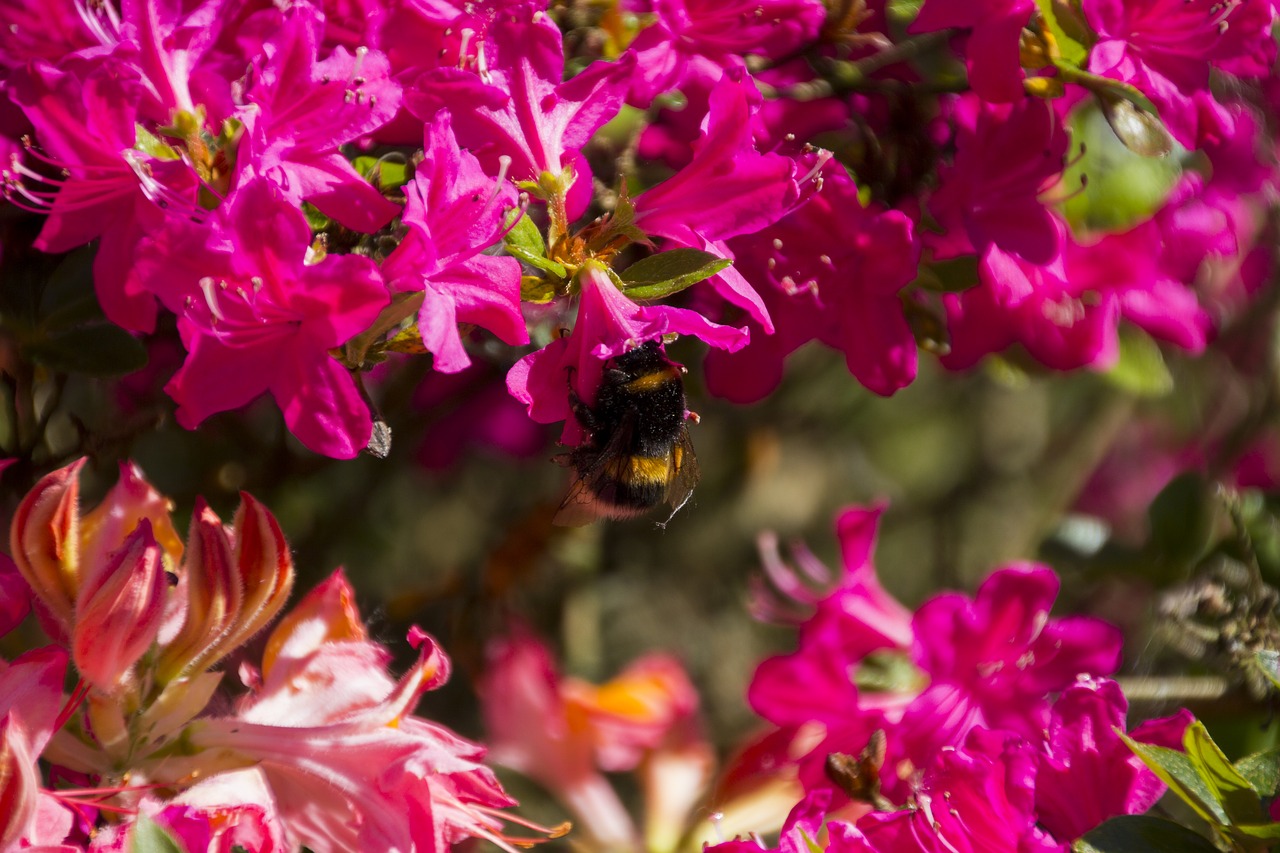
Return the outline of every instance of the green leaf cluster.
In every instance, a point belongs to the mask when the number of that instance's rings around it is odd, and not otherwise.
[[[1134,753],[1207,825],[1212,841],[1177,823],[1152,816],[1128,816],[1111,820],[1086,835],[1072,847],[1078,853],[1152,853],[1171,850],[1188,851],[1226,850],[1241,853],[1269,850],[1280,841],[1280,824],[1268,820],[1262,801],[1275,795],[1280,750],[1269,750],[1231,763],[1211,738],[1203,724],[1198,721],[1189,726],[1183,736],[1183,751],[1139,742],[1119,732]]]

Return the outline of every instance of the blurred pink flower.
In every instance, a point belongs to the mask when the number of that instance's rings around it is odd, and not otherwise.
[[[1146,813],[1167,788],[1117,734],[1124,731],[1128,703],[1116,681],[1083,679],[1063,691],[1052,707],[1043,751],[1037,754],[1036,789],[1036,811],[1040,824],[1061,842],[1073,841],[1115,815]],[[1186,709],[1171,717],[1145,722],[1131,733],[1135,740],[1180,750],[1184,731],[1193,718]]]
[[[1198,147],[1203,127],[1193,97],[1208,93],[1210,69],[1229,64],[1236,74],[1259,76],[1269,73],[1276,47],[1268,35],[1276,12],[1271,0],[1237,0],[1225,4],[1211,0],[1082,0],[1081,11],[1098,38],[1090,53],[1088,67],[1092,73],[1126,82],[1141,90],[1157,106],[1161,120],[1177,140],[1189,148]]]
[[[1036,7],[1034,0],[926,0],[908,31],[915,33],[931,32],[953,28],[971,28],[964,51],[969,83],[975,93],[987,102],[1010,102],[1023,100],[1025,96],[1020,53],[1020,35]]]
[[[672,89],[682,89],[689,78],[717,78],[726,68],[741,67],[745,54],[777,59],[815,39],[826,17],[826,10],[819,0],[670,0],[634,0],[626,4],[632,13],[653,15],[655,20],[634,39],[629,49],[637,55],[636,70],[629,100],[639,107],[647,107],[654,97]]]

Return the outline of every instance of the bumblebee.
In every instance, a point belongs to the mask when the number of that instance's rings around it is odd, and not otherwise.
[[[688,500],[700,476],[686,424],[686,401],[683,383],[684,368],[668,359],[657,341],[651,341],[607,361],[594,405],[588,406],[570,387],[571,410],[587,435],[583,442],[560,459],[575,470],[570,490],[553,522],[560,525],[579,526],[601,518],[623,519],[638,516],[665,502],[672,510],[663,527]]]

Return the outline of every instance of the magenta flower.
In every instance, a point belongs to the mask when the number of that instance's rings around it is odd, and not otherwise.
[[[972,599],[957,593],[944,593],[923,604],[915,613],[913,660],[932,679],[929,686],[904,714],[902,726],[920,739],[909,748],[917,760],[947,745],[957,745],[974,725],[1014,732],[1034,741],[1047,723],[1049,707],[1044,695],[1070,686],[1079,673],[1110,674],[1119,664],[1121,638],[1118,629],[1091,617],[1048,618],[1060,581],[1050,568],[1033,564],[1016,564],[990,574]]]
[[[604,270],[593,262],[585,266],[578,276],[581,298],[577,320],[570,335],[553,341],[544,348],[521,359],[508,373],[507,384],[511,395],[527,405],[530,417],[543,424],[566,420],[562,443],[577,444],[582,430],[571,415],[568,392],[571,383],[580,398],[590,404],[602,379],[604,362],[642,344],[670,334],[694,335],[714,347],[732,350],[741,348],[747,341],[747,330],[712,323],[697,312],[662,305],[640,306],[628,299],[614,284]]]
[[[1020,34],[1036,7],[1034,0],[926,0],[909,29],[913,33],[937,31],[950,28],[968,28],[972,30],[965,47],[965,58],[970,86],[979,97],[988,102],[1012,102],[1024,99],[1020,53]]]
[[[371,232],[391,221],[400,208],[371,186],[338,150],[340,146],[370,133],[385,124],[397,113],[401,99],[401,87],[389,77],[389,63],[383,54],[359,46],[353,54],[339,46],[327,60],[316,60],[324,21],[318,10],[307,4],[292,6],[281,26],[264,45],[264,56],[252,68],[253,83],[243,95],[247,105],[238,111],[245,123],[244,137],[237,152],[238,184],[243,187],[258,175],[272,182],[293,205],[306,200],[328,216],[357,231]]]
[[[1160,117],[1173,136],[1189,148],[1197,147],[1202,129],[1193,96],[1208,92],[1210,68],[1230,63],[1236,73],[1259,76],[1268,73],[1276,49],[1269,32],[1276,13],[1270,0],[1236,0],[1227,4],[1209,0],[1082,0],[1081,9],[1089,25],[1099,36],[1089,56],[1089,71],[1128,83],[1145,93],[1158,108]]]
[[[1119,305],[1121,316],[1157,338],[1170,342],[1191,353],[1199,353],[1204,349],[1212,324],[1210,316],[1200,304],[1195,292],[1170,272],[1171,260],[1179,255],[1178,236],[1166,237],[1155,221],[1148,221],[1122,234],[1108,235],[1096,244],[1086,246],[1073,243],[1068,246],[1065,270],[1070,281],[1083,294],[1114,293]]]
[[[867,388],[886,396],[910,383],[916,374],[917,345],[903,314],[899,291],[916,277],[918,252],[909,218],[897,211],[878,211],[862,206],[855,185],[842,168],[826,168],[823,174],[823,187],[808,202],[780,222],[757,233],[733,239],[729,245],[737,256],[737,266],[762,297],[776,328],[772,336],[754,327],[749,345],[735,355],[712,351],[706,361],[707,383],[712,392],[736,402],[750,402],[767,396],[781,380],[783,358],[813,337],[844,353],[849,370]]]
[[[1121,308],[1114,292],[1086,290],[1080,282],[1069,279],[1062,258],[1041,267],[993,247],[984,254],[979,269],[979,284],[961,294],[948,294],[945,298],[952,351],[941,362],[951,369],[964,369],[977,363],[985,355],[1003,350],[1019,342],[1036,359],[1052,369],[1069,370],[1085,366],[1103,369],[1112,365],[1118,357],[1118,326]]]
[[[459,143],[476,154],[490,175],[503,173],[500,157],[510,157],[510,176],[517,180],[537,182],[542,173],[562,181],[567,191],[567,214],[570,221],[582,215],[591,199],[591,171],[580,151],[593,134],[619,111],[631,76],[633,61],[629,56],[617,62],[597,62],[563,83],[564,53],[560,30],[550,18],[526,5],[515,4],[515,9],[501,13],[488,29],[480,48],[482,75],[452,69],[429,71],[419,79],[417,91],[408,98],[408,108],[424,121],[430,121],[439,108],[450,109]]]
[[[979,744],[988,748],[942,750],[933,756],[914,795],[911,809],[874,813],[859,820],[857,826],[874,850],[896,853],[1033,853],[1037,851],[1061,853],[1064,848],[1045,837],[1035,826],[1036,815],[1030,807],[1031,781],[1018,772],[1018,756],[989,749],[1001,741],[1000,737],[980,739]]]
[[[1043,752],[1037,754],[1035,801],[1039,822],[1059,840],[1069,843],[1115,815],[1146,813],[1167,788],[1116,733],[1124,730],[1128,703],[1116,682],[1108,680],[1084,679],[1063,691],[1052,708]],[[1184,708],[1176,716],[1145,722],[1131,733],[1139,741],[1181,750],[1183,733],[1193,717]]]
[[[13,161],[4,170],[6,194],[17,203],[49,213],[35,246],[45,252],[65,252],[101,237],[94,265],[94,281],[100,302],[109,320],[134,331],[152,331],[157,313],[154,299],[132,272],[138,241],[149,231],[166,224],[163,207],[193,210],[196,178],[189,168],[179,161],[160,161],[135,151],[137,113],[143,90],[137,70],[114,55],[94,60],[66,62],[60,69],[38,61],[9,79],[9,92],[35,129],[37,145],[29,155],[62,171],[61,178],[51,178]]]
[[[414,181],[405,187],[406,205],[402,219],[409,232],[381,269],[391,290],[403,292],[424,291],[424,301],[418,313],[418,327],[425,347],[433,354],[435,370],[451,373],[461,371],[471,363],[462,345],[458,324],[474,324],[490,330],[510,345],[528,344],[528,334],[520,309],[520,264],[515,258],[484,255],[483,250],[502,240],[504,214],[517,203],[514,188],[486,177],[474,156],[459,150],[447,112],[443,112],[427,127],[424,156],[417,169]]]
[[[631,100],[639,106],[647,106],[657,95],[672,89],[680,89],[689,78],[718,78],[725,69],[742,66],[742,57],[748,54],[779,58],[815,39],[826,17],[824,5],[816,0],[655,0],[640,0],[629,4],[635,13],[655,15],[656,20],[640,33],[629,48],[637,57]]]
[[[992,245],[1031,263],[1044,265],[1058,256],[1065,231],[1060,219],[1041,201],[1041,194],[1061,172],[1069,143],[1062,119],[1051,105],[1037,99],[1025,99],[1013,104],[987,104],[968,94],[955,103],[956,153],[952,166],[939,172],[940,188],[928,201],[929,210],[949,232],[935,242],[939,258],[972,252],[982,253]]]
[[[339,458],[351,458],[366,445],[372,428],[370,415],[349,372],[328,354],[369,326],[389,300],[377,269],[369,259],[357,255],[329,256],[314,265],[305,262],[311,235],[302,214],[264,180],[258,180],[237,192],[235,203],[219,216],[216,231],[193,225],[171,229],[149,240],[140,253],[140,271],[145,280],[167,288],[159,295],[179,317],[179,330],[189,356],[165,389],[179,404],[177,420],[190,430],[213,413],[241,406],[268,390],[279,404],[290,430],[313,451]]]
[[[100,21],[108,26],[117,13],[110,4],[99,7],[81,6],[71,3],[48,3],[43,0],[14,0],[0,5],[0,67],[12,70],[23,67],[33,60],[57,62],[69,54],[101,45],[100,39],[90,28],[90,22],[96,23]]]
[[[742,235],[754,235],[792,211],[821,185],[817,178],[824,156],[810,153],[796,159],[779,153],[759,153],[752,137],[752,116],[762,100],[750,78],[740,70],[728,70],[711,91],[709,108],[691,161],[672,177],[638,195],[635,200],[636,224],[649,235],[665,238],[675,243],[732,258],[721,241]],[[740,274],[730,268],[710,280],[717,293],[771,333],[774,327],[760,297]]]

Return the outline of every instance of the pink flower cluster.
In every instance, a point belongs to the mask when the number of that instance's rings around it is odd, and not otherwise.
[[[911,614],[880,586],[870,558],[881,508],[845,510],[836,522],[844,558],[844,574],[827,594],[800,579],[822,579],[827,571],[806,550],[797,550],[798,572],[783,565],[776,551],[766,552],[766,568],[799,620],[798,650],[761,663],[748,694],[754,710],[777,727],[748,752],[753,767],[794,765],[806,795],[789,817],[780,849],[805,850],[802,838],[816,839],[826,816],[830,851],[1068,850],[1070,843],[1111,816],[1144,812],[1165,789],[1116,733],[1125,729],[1127,702],[1116,683],[1105,678],[1119,665],[1120,633],[1090,617],[1050,617],[1059,582],[1050,568],[1032,564],[1011,565],[993,572],[971,598],[954,592],[934,596]],[[1191,716],[1187,712],[1144,724],[1132,733],[1137,740],[1176,747]],[[757,602],[775,618],[787,611],[764,596]],[[733,841],[714,849],[744,853],[758,846]]]
[[[225,524],[207,506],[197,505],[185,548],[169,517],[168,503],[131,464],[101,504],[86,512],[79,507],[79,462],[45,477],[19,506],[10,536],[16,568],[0,573],[0,585],[33,608],[54,644],[0,664],[0,848],[103,853],[138,849],[145,819],[170,838],[168,849],[223,851],[445,851],[463,839],[482,836],[511,852],[513,840],[503,832],[504,808],[515,805],[481,761],[485,748],[413,713],[421,695],[449,679],[450,661],[431,638],[414,627],[408,636],[419,658],[399,680],[386,674],[391,651],[371,639],[353,603],[354,593],[340,569],[276,620],[259,654],[249,656],[242,647],[280,614],[292,588],[293,567],[287,544],[272,514],[246,494],[232,524]],[[21,619],[24,609],[6,607],[4,632]],[[72,670],[72,695],[62,692]]]
[[[359,379],[367,349],[410,327],[441,373],[459,373],[472,362],[465,341],[478,328],[515,347],[530,342],[529,323],[552,344],[520,360],[507,379],[510,392],[538,422],[566,420],[570,388],[590,404],[606,360],[647,341],[692,334],[715,348],[706,362],[710,390],[738,402],[760,399],[779,383],[785,356],[814,338],[844,353],[851,373],[870,390],[888,395],[915,378],[918,339],[930,342],[957,369],[1017,343],[1050,368],[1106,367],[1116,360],[1121,319],[1192,353],[1202,349],[1225,310],[1258,284],[1262,264],[1251,265],[1205,292],[1204,261],[1250,255],[1276,173],[1258,104],[1272,100],[1271,0],[1083,0],[1070,28],[1081,57],[1067,58],[1037,3],[926,0],[903,41],[878,1],[830,11],[820,0],[627,0],[602,28],[607,58],[571,56],[544,2],[452,2],[207,0],[197,3],[14,0],[0,9],[0,78],[5,106],[4,194],[14,204],[46,214],[37,247],[56,253],[96,240],[95,287],[108,318],[133,332],[155,329],[159,307],[175,315],[187,358],[167,385],[185,427],[269,392],[292,432],[314,451],[346,459],[367,445],[373,423]],[[1116,234],[1066,225],[1061,179],[1072,120],[1091,109],[1140,111],[1149,104],[1148,131],[1210,164],[1187,168],[1157,208]],[[673,305],[630,295],[613,262],[630,243],[733,260]],[[609,200],[594,192],[590,148],[625,105],[649,111],[637,143],[639,170],[611,177],[639,193]],[[925,78],[910,58],[930,48],[964,58],[968,86]],[[538,222],[544,258],[496,253],[519,210]],[[970,278],[931,288],[936,263],[972,258]],[[423,145],[402,181],[383,166]],[[657,163],[675,170],[654,183]],[[921,331],[927,317],[945,333]]]

